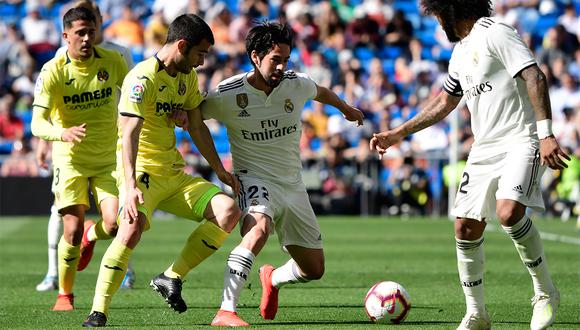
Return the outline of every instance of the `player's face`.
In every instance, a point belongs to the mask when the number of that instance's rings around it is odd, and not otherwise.
[[[281,81],[289,60],[291,50],[289,45],[283,44],[275,44],[269,53],[264,56],[261,60],[256,56],[256,68],[267,84],[272,88],[277,87]]]
[[[93,48],[95,44],[96,30],[95,22],[90,21],[78,20],[73,22],[72,21],[72,26],[63,32],[63,37],[66,41],[68,45],[68,54],[74,59],[81,60],[90,58],[93,53]]]
[[[193,69],[204,64],[205,57],[207,54],[211,45],[205,38],[197,45],[193,46],[187,54],[177,61],[176,66],[179,71],[186,74],[190,73]]]

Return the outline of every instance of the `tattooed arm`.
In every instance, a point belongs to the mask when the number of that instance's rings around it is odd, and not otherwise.
[[[404,138],[409,135],[428,127],[438,122],[447,116],[452,110],[456,108],[461,98],[451,95],[443,90],[438,96],[428,101],[421,112],[414,117],[403,124],[391,130],[373,134],[373,137],[370,142],[370,149],[378,151],[380,158],[384,154],[389,147],[400,142]]]

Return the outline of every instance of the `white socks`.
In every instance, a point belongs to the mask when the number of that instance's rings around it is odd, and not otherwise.
[[[485,313],[484,287],[483,282],[483,278],[485,262],[485,258],[483,246],[483,237],[473,241],[467,240],[461,240],[456,238],[456,248],[458,269],[460,281],[465,297],[467,310],[467,314],[476,313],[481,315]]]
[[[292,258],[287,263],[280,267],[274,270],[272,276],[272,285],[277,288],[279,288],[287,284],[291,284],[300,282],[302,283],[311,281],[301,275],[300,268]]]
[[[220,309],[235,312],[238,299],[245,283],[250,273],[255,257],[251,251],[238,245],[229,255],[224,276],[224,286],[222,302]]]
[[[528,270],[532,278],[534,290],[535,294],[549,294],[555,291],[555,288],[548,270],[543,248],[539,233],[531,220],[525,215],[521,220],[511,227],[502,226],[505,231],[510,235],[519,254],[522,261]]]
[[[47,276],[58,276],[58,243],[62,235],[63,229],[63,220],[56,207],[54,204],[51,208],[51,214],[49,219],[47,232],[48,240],[48,267]]]

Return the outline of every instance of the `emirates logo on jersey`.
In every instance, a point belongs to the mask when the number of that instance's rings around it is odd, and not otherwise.
[[[109,78],[109,74],[105,69],[101,68],[101,70],[100,68],[97,74],[97,77],[99,81],[104,82],[108,80]]]
[[[292,99],[286,99],[285,102],[284,106],[284,110],[288,113],[290,113],[294,110],[294,106],[291,100]]]
[[[236,100],[237,104],[241,109],[245,109],[248,105],[249,104],[248,97],[246,93],[241,93],[236,95]]]

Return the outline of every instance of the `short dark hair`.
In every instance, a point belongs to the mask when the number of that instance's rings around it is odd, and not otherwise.
[[[288,25],[274,22],[263,21],[260,25],[254,26],[249,32],[246,38],[246,51],[251,62],[251,52],[256,51],[260,60],[271,51],[275,44],[285,44],[293,48],[293,38],[292,31]]]
[[[183,14],[176,18],[169,26],[166,44],[170,44],[183,39],[188,43],[187,52],[192,47],[200,44],[203,40],[207,40],[212,46],[214,43],[214,36],[208,24],[200,17],[194,14]]]
[[[81,20],[82,21],[90,21],[96,24],[96,18],[92,10],[84,7],[75,7],[70,9],[64,14],[63,19],[63,26],[66,30],[72,27],[73,22]]]
[[[472,19],[476,20],[482,17],[490,17],[493,11],[493,6],[491,0],[421,0],[421,4],[426,14],[431,15],[438,16],[448,24],[455,25],[459,20]]]

